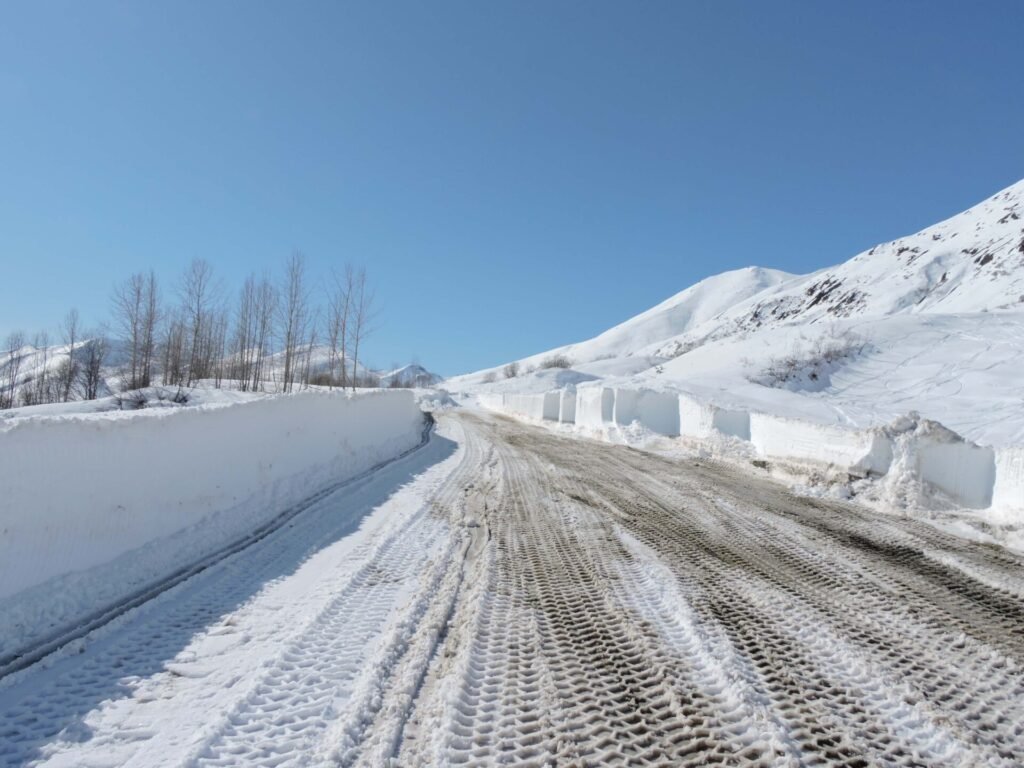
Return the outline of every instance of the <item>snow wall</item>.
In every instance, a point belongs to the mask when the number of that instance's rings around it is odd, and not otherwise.
[[[635,421],[654,432],[668,436],[678,436],[680,432],[679,394],[668,392],[661,392],[643,389],[639,390],[616,388],[614,392],[613,422],[621,426],[628,426]]]
[[[1024,522],[1024,447],[1008,447],[997,450],[995,456],[995,474],[992,504],[993,509],[997,511],[997,522]]]
[[[992,506],[996,476],[995,452],[992,448],[979,446],[956,437],[952,440],[938,441],[923,438],[917,447],[916,453],[918,474],[922,480],[938,488],[966,507],[984,509]]]
[[[567,388],[561,390],[560,396],[559,413],[558,421],[561,423],[575,423],[576,403],[577,397],[575,388]]]
[[[715,433],[736,437],[743,440],[750,440],[750,415],[745,411],[723,409],[708,403],[701,402],[684,394],[680,394],[678,400],[680,434],[690,437],[706,438]]]
[[[507,393],[503,395],[503,410],[512,414],[536,420],[549,420],[558,421],[560,409],[560,395],[557,390],[544,393],[536,394],[521,394]]]
[[[722,435],[749,441],[760,455],[777,460],[819,467],[858,477],[886,475],[894,462],[894,435],[886,429],[858,429],[817,423],[756,412],[722,408],[680,393],[595,385],[554,391],[541,395],[515,395],[481,396],[481,402],[490,408],[539,420],[553,420],[597,430],[636,423],[655,433],[701,439]],[[939,425],[912,436],[913,468],[919,480],[936,488],[964,507],[987,510],[994,522],[1024,521],[1024,448],[998,449],[975,445]]]
[[[415,446],[421,439],[424,418],[410,391],[388,391],[354,394],[339,393],[296,393],[235,404],[12,420],[0,428],[0,617],[10,608],[7,599],[29,589],[34,603],[78,601],[82,616],[223,547],[320,490],[357,475]],[[83,581],[91,585],[83,596],[73,594]]]
[[[769,457],[817,463],[834,466],[847,473],[864,476],[868,474],[882,475],[888,472],[893,458],[892,447],[888,439],[872,430],[857,430],[791,419],[756,412],[750,414],[750,440],[759,453]]]
[[[590,387],[578,387],[575,414],[575,423],[581,426],[592,428],[599,428],[612,421],[613,417],[614,397],[614,391],[609,388],[597,386]]]

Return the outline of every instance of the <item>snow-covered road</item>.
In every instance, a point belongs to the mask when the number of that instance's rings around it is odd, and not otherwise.
[[[1024,754],[1024,560],[995,547],[966,542],[919,522],[791,495],[778,486],[712,462],[673,461],[619,446],[568,438],[498,416],[463,411],[446,415],[428,446],[307,508],[292,524],[117,620],[59,656],[0,682],[0,764],[93,765],[481,765],[1021,765]]]

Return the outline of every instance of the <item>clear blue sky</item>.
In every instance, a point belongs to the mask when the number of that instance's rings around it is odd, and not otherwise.
[[[367,353],[379,366],[413,357],[446,374],[471,370],[593,335],[712,273],[755,263],[801,273],[844,260],[858,251],[951,215],[1024,176],[1024,2],[544,2],[331,2],[6,2],[0,27],[0,330],[52,328],[73,304],[90,324],[104,319],[112,283],[136,269],[154,267],[168,288],[189,259],[205,256],[233,289],[250,270],[275,269],[293,248],[303,250],[319,275],[347,260],[367,265],[385,312]]]

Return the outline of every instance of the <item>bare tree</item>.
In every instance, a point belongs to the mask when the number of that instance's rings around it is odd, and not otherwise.
[[[23,386],[20,393],[23,405],[36,405],[48,403],[55,399],[52,395],[52,382],[49,372],[50,337],[48,331],[44,330],[38,332],[34,335],[32,345],[35,349],[34,361],[35,369],[31,382],[31,386]]]
[[[140,386],[149,386],[153,379],[153,365],[156,353],[156,336],[158,324],[161,320],[160,298],[155,273],[151,270],[145,280],[142,310],[140,359],[142,383]]]
[[[61,389],[61,398],[63,402],[69,402],[72,391],[79,374],[79,368],[75,356],[75,346],[78,340],[79,332],[79,315],[77,309],[72,308],[67,314],[64,319],[61,327],[63,340],[68,349],[67,360],[63,362],[59,374]]]
[[[241,391],[247,391],[251,384],[253,364],[255,354],[256,316],[255,310],[257,293],[256,275],[250,275],[246,280],[240,292],[235,314],[235,328],[232,344],[232,375]]]
[[[22,331],[13,331],[6,338],[7,358],[4,373],[3,389],[0,393],[0,409],[14,408],[17,390],[20,379],[20,370],[24,357],[25,336]]]
[[[85,353],[82,365],[81,386],[82,398],[86,400],[93,400],[97,398],[102,378],[102,370],[107,351],[107,341],[100,332],[93,332],[90,339],[85,346]]]
[[[309,326],[308,340],[306,346],[303,365],[302,376],[303,388],[308,388],[310,384],[311,376],[312,357],[317,337],[319,317],[318,312],[314,312],[311,320]]]
[[[331,385],[333,386],[335,371],[339,364],[341,369],[340,386],[344,389],[347,385],[347,349],[352,291],[355,281],[353,269],[347,264],[343,276],[333,272],[333,282],[328,302],[329,315],[328,321],[329,370]]]
[[[165,327],[162,345],[163,357],[163,373],[162,378],[163,384],[168,385],[182,386],[186,384],[187,371],[186,332],[185,324],[182,320],[179,313],[175,313],[168,320]]]
[[[190,385],[199,380],[210,376],[215,353],[216,339],[216,307],[220,292],[214,281],[213,267],[204,259],[194,259],[183,276],[179,288],[181,321],[187,333],[188,357],[186,383]]]
[[[306,338],[308,322],[308,294],[306,286],[306,269],[305,258],[300,252],[293,252],[286,263],[284,281],[281,292],[279,332],[283,347],[283,391],[291,391],[295,379],[297,358],[300,346]]]
[[[115,287],[113,294],[113,313],[115,325],[125,346],[128,357],[126,367],[122,372],[122,386],[126,389],[135,389],[148,386],[152,380],[152,372],[155,353],[155,335],[160,312],[158,287],[155,275],[152,271],[147,275],[136,273]]]
[[[214,379],[214,386],[218,389],[222,387],[227,346],[228,330],[230,323],[227,308],[221,307],[212,315],[208,337],[208,359],[207,366]]]
[[[372,324],[375,317],[374,294],[368,283],[365,267],[360,267],[354,274],[352,290],[350,301],[351,309],[351,318],[350,325],[353,366],[353,391],[355,387],[355,380],[358,376],[358,364],[360,347],[373,330]]]
[[[264,365],[272,339],[274,318],[277,310],[277,295],[276,288],[268,278],[264,277],[257,287],[254,298],[255,302],[253,310],[254,318],[254,333],[252,342],[255,350],[253,358],[252,371],[252,388],[255,392],[261,388],[264,377]]]

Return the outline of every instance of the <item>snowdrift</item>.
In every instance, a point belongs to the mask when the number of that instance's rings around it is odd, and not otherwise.
[[[0,597],[0,641],[60,624],[115,601],[124,595],[234,541],[317,491],[354,476],[415,446],[420,440],[424,418],[410,391],[388,391],[351,395],[339,393],[298,393],[230,405],[11,420],[0,427]],[[26,615],[32,605],[61,615]]]

